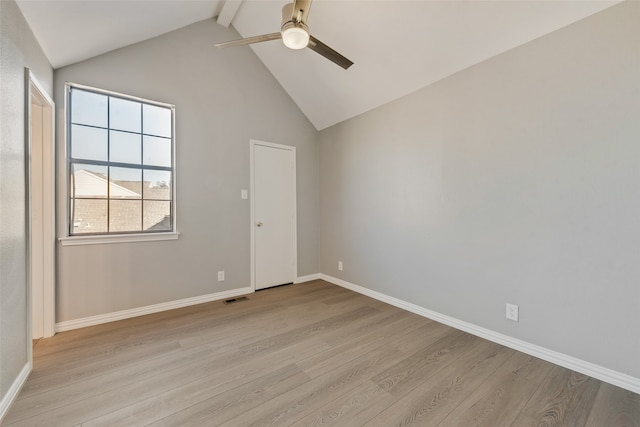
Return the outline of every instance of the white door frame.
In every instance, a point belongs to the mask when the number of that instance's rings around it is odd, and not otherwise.
[[[26,91],[25,100],[26,114],[25,121],[26,143],[26,185],[27,268],[28,342],[31,355],[31,340],[35,338],[52,337],[55,332],[55,132],[55,104],[28,68],[25,68],[25,83]],[[36,213],[41,224],[41,230],[33,230],[32,223],[34,211],[33,206],[36,197],[41,207]],[[40,121],[42,129],[41,135],[32,135],[33,119]],[[42,107],[41,117],[33,117],[32,103]],[[38,310],[33,308],[33,297],[38,298],[43,302]],[[34,167],[39,169],[35,175],[40,177],[38,184],[33,182]],[[33,162],[34,151],[41,157],[41,162]],[[34,256],[34,250],[41,251],[39,256]],[[34,279],[34,272],[38,274],[38,279]]]
[[[293,173],[295,178],[297,176],[295,159],[296,147],[278,144],[252,139],[250,141],[250,230],[251,272],[251,287],[252,291],[256,291],[255,258],[255,225],[256,221],[255,216],[255,169],[254,160],[255,162],[254,151],[256,145],[291,151],[294,155]],[[293,221],[294,228],[293,233],[294,273],[293,282],[297,277],[297,214],[296,185],[294,185],[292,195],[294,216]]]

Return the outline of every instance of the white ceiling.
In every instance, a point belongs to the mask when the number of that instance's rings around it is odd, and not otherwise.
[[[378,0],[315,0],[308,21],[311,34],[355,62],[350,69],[344,70],[311,50],[293,51],[285,48],[279,40],[250,46],[318,130],[322,129],[382,105],[468,67],[605,9],[619,0]],[[224,10],[225,0],[18,0],[19,5],[54,68],[65,66],[217,15]],[[279,31],[281,8],[288,0],[243,0],[234,17],[238,0],[227,0],[226,17],[243,37]],[[213,44],[228,40],[211,40]]]

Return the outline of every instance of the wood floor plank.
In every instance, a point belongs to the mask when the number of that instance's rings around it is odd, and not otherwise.
[[[339,396],[321,408],[310,413],[304,417],[291,424],[292,427],[327,426],[360,426],[373,423],[369,422],[379,413],[396,402],[398,400],[370,380],[363,382],[361,386],[349,392]],[[371,410],[366,414],[361,410],[366,407]]]
[[[423,382],[406,394],[394,404],[375,416],[375,423],[387,426],[405,426],[409,425],[424,426],[436,426],[445,418],[506,361],[511,355],[512,350],[484,340],[480,340],[468,348],[466,352],[454,363],[446,365],[427,380]]]
[[[218,425],[270,400],[307,382],[309,378],[294,365],[288,365],[285,379],[279,380],[275,378],[267,378],[265,382],[253,381],[226,392],[196,403],[180,411],[158,420],[148,425],[155,426],[189,426]]]
[[[597,427],[601,426],[616,427],[640,427],[640,395],[606,383],[601,383],[598,393],[586,424],[586,427]]]
[[[190,425],[199,426],[209,419],[213,419],[218,423],[235,416],[280,394],[307,382],[309,378],[294,364],[290,364],[232,388],[217,386],[215,379],[207,377],[150,398],[89,421],[83,423],[83,427],[93,427],[100,426],[109,427],[139,425],[186,426]]]
[[[510,426],[539,386],[537,379],[546,377],[553,365],[540,359],[513,350],[511,357],[493,374],[447,417],[441,422],[439,426],[462,426],[471,427],[484,426],[488,427],[501,426]]]
[[[424,347],[424,343],[413,335],[410,339],[404,340],[400,337],[394,341],[378,343],[369,351],[354,359],[347,358],[340,361],[336,360],[332,364],[335,368],[328,371],[297,388],[281,395],[274,399],[230,421],[228,425],[277,425],[288,424],[311,413],[317,407],[323,406],[341,395],[346,394],[361,386],[362,382],[384,370],[395,363],[398,354],[408,353],[412,355]],[[306,361],[298,362],[306,366]]]
[[[225,426],[277,426],[289,424],[313,411],[315,407],[324,405],[333,399],[335,395],[342,394],[359,387],[369,374],[377,368],[392,363],[394,349],[383,349],[370,352],[366,355],[343,365],[300,386],[240,415],[221,425]]]
[[[105,375],[109,375],[121,369],[127,369],[138,364],[142,365],[139,369],[144,372],[148,366],[152,367],[166,360],[171,360],[174,356],[180,358],[181,356],[173,353],[183,354],[188,358],[191,353],[185,353],[178,341],[168,341],[161,344],[161,348],[166,346],[169,351],[160,352],[155,344],[121,354],[106,361],[100,358],[74,358],[76,363],[65,369],[49,370],[45,375],[36,370],[24,388],[19,398],[30,397],[42,393],[51,392],[59,387],[72,385],[77,382],[90,382]],[[225,346],[210,342],[206,347],[209,354],[216,354],[225,350]],[[226,340],[227,345],[243,343],[243,336],[233,336]],[[194,352],[198,352],[199,348],[194,348]]]
[[[238,348],[238,356],[245,356],[278,348],[302,341],[312,336],[320,335],[328,331],[346,327],[353,322],[357,322],[361,321],[368,316],[372,316],[380,312],[370,307],[363,307],[352,311],[326,319],[270,337],[255,342],[249,345]]]
[[[115,370],[79,383],[72,383],[53,389],[49,392],[19,397],[7,418],[7,422],[12,422],[48,412],[66,405],[98,396],[113,390],[123,392],[129,386],[133,384],[144,383],[151,377],[169,373],[177,369],[200,371],[202,376],[212,375],[223,369],[227,375],[235,371],[238,377],[248,378],[252,375],[259,375],[263,370],[260,366],[256,367],[251,366],[252,360],[247,358],[244,363],[236,363],[231,367],[221,364],[216,364],[216,352],[210,347],[201,347],[151,360],[145,363],[135,363],[123,369]],[[317,353],[327,348],[326,344],[321,341],[306,341],[301,348],[293,352],[288,348],[260,358],[259,363],[269,363],[270,368],[284,362],[293,363],[300,359]],[[184,376],[175,386],[185,383],[189,376]],[[128,406],[134,402],[139,395],[128,401]],[[52,399],[53,394],[56,398]]]
[[[402,396],[435,374],[442,368],[454,362],[468,351],[469,347],[478,343],[480,339],[464,332],[452,330],[447,328],[449,332],[435,342],[430,342],[419,352],[405,359],[401,360],[385,371],[371,378],[380,388],[395,396]]]
[[[509,349],[323,281],[267,289],[250,295],[246,301],[228,305],[217,301],[61,333],[49,339],[38,340],[34,346],[34,369],[1,426],[190,426],[221,425],[239,427],[263,425],[294,426],[375,426],[408,425],[452,427],[463,426],[537,426],[640,427],[640,396]]]
[[[181,352],[180,344],[176,342],[166,342],[159,345],[150,346],[134,351],[104,360],[92,360],[86,363],[77,363],[66,369],[62,369],[43,377],[39,377],[36,370],[33,373],[33,377],[25,385],[23,389],[24,396],[34,394],[50,391],[65,384],[85,381],[89,381],[96,376],[118,369],[122,369],[131,364],[136,363],[146,363],[152,360],[173,353]]]
[[[34,355],[37,361],[34,365],[34,378],[47,375],[51,372],[56,372],[84,357],[89,358],[94,361],[106,352],[102,348],[113,349],[110,353],[114,353],[118,351],[125,351],[130,348],[161,341],[174,341],[176,337],[183,337],[190,335],[198,336],[205,331],[213,330],[221,334],[226,328],[229,332],[233,329],[233,324],[245,315],[243,312],[227,312],[226,316],[203,320],[189,316],[194,321],[189,325],[170,328],[165,324],[156,324],[154,328],[139,328],[134,335],[128,329],[125,333],[119,329],[91,339],[87,339],[83,348],[79,349],[75,345],[63,349],[59,348],[56,353],[46,353],[36,352]],[[243,320],[248,323],[259,322],[263,321],[279,309],[284,311],[286,307],[269,307],[265,309],[247,313],[247,317]],[[68,356],[73,353],[73,357]]]
[[[66,426],[95,419],[117,410],[123,406],[128,407],[155,397],[160,397],[174,389],[179,384],[188,384],[199,381],[217,393],[223,392],[239,385],[253,380],[284,365],[295,363],[301,357],[306,357],[323,349],[327,345],[319,341],[315,342],[308,341],[295,346],[252,357],[247,357],[230,367],[228,362],[219,364],[219,359],[204,356],[188,364],[181,363],[175,369],[155,371],[136,381],[127,381],[117,387],[104,392],[95,394],[37,415],[15,421],[15,426]],[[100,392],[100,383],[93,384]],[[10,424],[14,420],[7,420]]]
[[[361,357],[376,348],[393,346],[397,351],[395,359],[410,358],[415,358],[417,354],[422,353],[425,347],[429,347],[443,337],[458,333],[443,325],[427,323],[419,327],[411,329],[398,329],[406,332],[398,334],[396,329],[396,336],[384,336],[385,329],[378,330],[379,337],[383,337],[383,340],[372,340],[368,336],[365,341],[369,344],[358,346],[358,337],[348,346],[344,345],[297,363],[313,378],[330,370],[330,368]],[[365,416],[357,415],[365,408],[379,412],[396,400],[383,388],[373,382],[368,380],[366,385],[340,395],[319,410],[315,411],[298,421],[293,425],[323,425],[327,424],[338,425],[344,423],[348,424],[368,421],[372,414]]]
[[[398,330],[393,322],[389,324],[396,331],[395,335],[385,335],[386,328],[382,328],[374,334],[358,334],[349,342],[337,346],[333,345],[331,349],[299,362],[298,366],[311,378],[317,377],[353,359],[364,356],[370,351],[383,346],[393,346],[398,352],[399,357],[402,353],[414,351],[416,342],[420,344],[420,348],[427,343],[434,341],[451,331],[449,328],[426,325],[416,322],[414,325]],[[331,342],[331,337],[324,340]]]
[[[176,368],[184,364],[192,364],[194,360],[204,357],[209,353],[209,349],[203,348],[188,352],[174,353],[140,363],[133,363],[127,366],[92,377],[91,380],[77,381],[67,383],[62,381],[53,386],[49,390],[38,393],[21,393],[12,408],[5,421],[10,423],[47,412],[76,401],[100,394],[104,392],[124,386],[132,382],[142,382],[147,374],[152,375],[157,371],[168,371]],[[50,398],[55,393],[56,399]]]
[[[289,331],[316,322],[321,319],[334,315],[342,314],[367,305],[365,299],[349,304],[337,304],[329,308],[321,301],[299,303],[294,309],[286,306],[280,306],[280,309],[258,316],[235,319],[227,325],[221,325],[217,323],[211,329],[201,332],[184,334],[180,336],[180,344],[183,349],[201,345],[205,342],[220,340],[224,341],[226,336],[233,335],[261,335],[266,337]]]
[[[548,426],[581,426],[585,425],[600,385],[599,381],[582,374],[577,373],[555,365],[519,415],[513,422],[513,426],[525,425]]]

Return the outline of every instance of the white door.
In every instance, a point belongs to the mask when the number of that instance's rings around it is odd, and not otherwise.
[[[252,276],[255,290],[294,282],[297,273],[296,210],[296,175],[295,164],[296,152],[294,147],[255,141],[251,141],[252,217],[252,248],[253,252],[252,263],[253,267]]]

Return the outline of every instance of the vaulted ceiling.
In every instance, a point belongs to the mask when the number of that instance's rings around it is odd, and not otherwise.
[[[356,63],[346,71],[311,50],[292,51],[277,40],[234,49],[252,49],[317,129],[322,129],[387,103],[482,61],[554,31],[613,5],[619,0],[369,0],[315,0],[307,20],[312,34]],[[281,8],[288,0],[18,0],[18,4],[55,69],[210,18],[218,18],[218,25],[231,25],[244,37],[280,31]],[[212,45],[228,40],[210,40]]]

